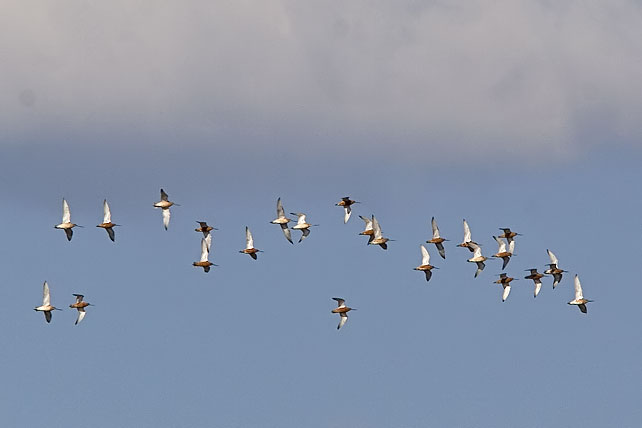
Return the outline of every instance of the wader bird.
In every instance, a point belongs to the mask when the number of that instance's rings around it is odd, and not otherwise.
[[[557,286],[562,279],[562,274],[568,271],[566,271],[558,268],[558,260],[556,256],[551,251],[547,249],[547,251],[551,263],[547,265],[550,267],[543,273],[553,275],[553,290]]]
[[[171,214],[169,208],[174,205],[179,206],[179,205],[172,202],[168,200],[168,196],[162,188],[160,189],[161,201],[154,203],[154,207],[163,209],[162,210],[163,224],[166,231],[168,228]]]
[[[374,238],[369,241],[367,245],[379,245],[382,249],[387,250],[387,242],[391,240],[382,236],[382,231],[380,226],[377,220],[373,214],[372,218],[373,234]]]
[[[431,223],[433,236],[431,240],[426,241],[426,243],[431,243],[435,244],[441,257],[445,260],[445,250],[442,243],[448,240],[441,237],[438,229],[436,221],[434,217],[432,217]]]
[[[513,232],[508,228],[498,228],[504,232],[503,234],[499,235],[499,238],[505,238],[509,244],[513,241],[514,237],[518,236],[522,236],[521,235],[520,233]]]
[[[497,258],[501,258],[503,261],[502,271],[505,268],[510,260],[510,258],[513,254],[512,251],[506,251],[506,243],[498,237],[494,236],[493,237],[498,244],[498,252],[491,257]],[[514,247],[511,245],[510,250]],[[511,243],[513,242],[515,241],[511,241]]]
[[[422,245],[420,245],[421,252],[422,254],[422,258],[421,265],[413,269],[416,270],[423,271],[426,277],[426,281],[429,281],[432,275],[431,270],[437,268],[431,265],[430,264],[430,256],[428,250]]]
[[[254,260],[257,260],[257,253],[262,251],[255,248],[254,247],[254,243],[252,235],[249,228],[246,225],[246,248],[243,250],[241,250],[238,252],[250,255]]]
[[[578,275],[575,275],[575,299],[567,303],[570,305],[577,305],[582,313],[587,313],[586,303],[594,301],[590,300],[584,298],[582,289]]]
[[[61,310],[51,305],[50,292],[49,287],[47,282],[45,281],[43,285],[43,301],[42,305],[34,308],[35,311],[39,311],[43,312],[47,323],[50,323],[52,316],[52,310]]]
[[[338,307],[332,310],[331,312],[340,314],[340,321],[337,327],[339,330],[347,321],[348,317],[347,313],[351,310],[356,310],[356,309],[345,306],[345,300],[342,298],[338,298],[336,297],[332,299],[338,302]]]
[[[464,232],[464,237],[462,243],[458,244],[457,243],[457,247],[464,247],[469,249],[469,251],[474,252],[474,250],[470,244],[471,243],[473,243],[479,245],[473,241],[472,241],[470,228],[466,220],[464,218],[463,222]]]
[[[473,253],[474,251],[473,257],[467,260],[468,262],[477,263],[477,268],[476,272],[474,276],[476,278],[478,274],[482,272],[485,267],[484,261],[488,259],[482,255],[481,251],[481,247],[477,244],[471,241],[469,243],[469,248],[472,248]]]
[[[505,273],[501,273],[503,274],[500,274],[500,278],[493,283],[496,283],[501,284],[503,287],[502,301],[504,302],[507,298],[509,296],[511,287],[510,284],[511,281],[516,280],[515,278],[509,277]]]
[[[351,215],[351,205],[352,205],[359,202],[350,199],[350,197],[343,197],[341,201],[334,205],[339,206],[340,206],[344,208],[344,223],[345,225],[348,221]]]
[[[115,235],[113,227],[121,225],[111,223],[111,214],[109,206],[105,198],[103,203],[103,207],[104,213],[103,223],[96,226],[102,228],[106,230],[109,237],[115,243]]]
[[[203,221],[197,221],[198,224],[199,222],[200,227],[195,229],[196,232],[202,232],[204,238],[207,244],[208,250],[211,246],[212,236],[210,232],[213,230],[218,230],[218,229],[208,225],[207,222]]]
[[[201,254],[200,261],[196,262],[193,262],[193,266],[198,267],[202,267],[205,273],[208,273],[210,270],[210,266],[216,266],[208,260],[209,254],[209,246],[206,238],[201,238]]]
[[[285,237],[292,245],[293,243],[290,230],[288,227],[288,223],[293,220],[286,217],[284,211],[280,197],[277,200],[277,206],[276,210],[277,214],[277,218],[271,221],[272,224],[279,224]]]
[[[290,213],[298,217],[297,224],[291,228],[294,230],[301,230],[302,235],[298,242],[302,242],[310,233],[309,228],[319,226],[317,225],[313,225],[306,222],[306,215],[303,213]]]
[[[526,269],[526,271],[530,271],[530,275],[523,277],[526,279],[532,279],[534,282],[535,287],[534,290],[534,297],[537,297],[542,285],[541,279],[546,275],[539,273],[538,273],[536,268],[532,268],[530,269]]]
[[[70,209],[67,202],[63,197],[62,203],[63,209],[62,222],[59,224],[54,226],[55,228],[64,230],[68,241],[71,241],[73,234],[72,228],[77,226],[82,227],[78,225],[71,222],[70,217]]]
[[[76,322],[75,320],[75,325],[76,325],[81,322],[84,318],[86,313],[85,311],[85,307],[92,305],[91,304],[87,302],[83,301],[84,295],[78,294],[74,294],[72,295],[76,297],[76,302],[72,304],[69,305],[70,308],[76,308],[78,312],[78,316]]]

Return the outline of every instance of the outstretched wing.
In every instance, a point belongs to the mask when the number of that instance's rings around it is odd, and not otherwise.
[[[422,258],[421,265],[429,265],[430,263],[430,255],[427,249],[422,245],[420,245],[421,252],[422,254]]]
[[[302,235],[299,241],[299,243],[303,241],[310,233],[310,232],[309,228],[304,228],[306,229],[301,229],[302,233]]]
[[[464,235],[463,242],[466,243],[471,241],[472,240],[471,236],[471,232],[468,224],[466,220],[464,218],[463,222],[464,230]]]
[[[161,188],[160,191],[161,201],[168,201],[168,196],[166,192]]]
[[[553,252],[547,249],[547,251],[551,264],[559,265],[558,264],[558,260],[556,256],[555,256]]]
[[[85,309],[83,308],[78,308],[78,316],[76,321],[75,324],[76,325],[81,322],[84,318],[86,314]]]
[[[506,257],[502,257],[503,263],[502,270],[504,270],[509,262],[510,260],[510,256],[504,256]]]
[[[162,213],[163,223],[165,230],[167,230],[169,225],[171,214],[169,208],[164,208],[163,210],[162,208]]]
[[[542,284],[541,280],[537,279],[535,279],[534,282],[535,286],[534,291],[534,297],[537,297],[538,293],[539,294]]]
[[[282,205],[281,200],[279,197],[277,200],[277,206],[276,210],[277,214],[277,218],[281,218],[285,217],[284,209]]]
[[[110,223],[111,221],[111,215],[110,208],[106,199],[105,199],[103,203],[103,207],[104,213],[103,223]]]
[[[445,249],[442,243],[438,243],[436,244],[435,244],[441,257],[444,259],[445,259]]]
[[[510,294],[511,286],[509,285],[505,285],[504,288],[502,296],[502,301],[505,301],[509,295]]]
[[[474,276],[475,278],[482,272],[485,267],[485,265],[483,261],[478,261],[477,263],[476,261],[477,268],[476,272]]]
[[[434,217],[432,217],[431,222],[433,237],[433,239],[438,238],[440,237],[439,232],[439,230],[436,221]]]
[[[345,307],[345,300],[342,298],[334,297],[333,300],[337,301],[338,305],[338,307]]]
[[[66,199],[63,198],[62,205],[63,208],[62,223],[69,223],[71,222],[70,217],[70,209]]]
[[[43,306],[49,306],[50,304],[50,292],[49,287],[47,281],[45,281],[43,285]]]
[[[347,314],[345,313],[341,313],[340,316],[340,321],[337,327],[338,330],[347,322],[348,318]]]
[[[583,299],[583,293],[578,274],[577,276],[576,274],[574,282],[575,284],[575,300],[579,300]]]
[[[498,253],[506,252],[506,243],[502,240],[496,236],[493,236],[493,237],[496,241],[498,244]]]
[[[246,226],[246,249],[253,249],[254,247],[253,237],[249,228],[249,227]]]
[[[365,223],[365,231],[373,230],[373,226],[372,221],[370,218],[362,217],[364,216],[359,216]]]
[[[344,209],[345,212],[344,217],[344,224],[346,224],[350,218],[351,214],[351,210],[352,211],[350,206],[345,206]]]
[[[209,247],[207,242],[205,238],[201,238],[201,253],[200,262],[204,262],[208,261],[209,253]]]
[[[382,231],[380,226],[377,220],[373,214],[372,219],[372,223],[374,235],[375,239],[379,239],[382,238]]]
[[[292,244],[293,244],[293,242],[291,236],[291,232],[287,225],[288,224],[281,224],[281,227],[284,235],[287,240]]]

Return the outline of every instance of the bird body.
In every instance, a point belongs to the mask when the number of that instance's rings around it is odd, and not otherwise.
[[[112,222],[111,219],[111,215],[110,208],[108,204],[106,198],[103,203],[104,218],[102,223],[96,226],[105,229],[110,239],[115,243],[115,234],[113,228],[114,227],[119,225]]]
[[[205,273],[210,272],[210,267],[214,265],[213,263],[208,260],[210,247],[208,243],[206,238],[201,238],[201,256],[199,262],[193,262],[193,266],[198,267],[202,267]]]
[[[545,270],[544,274],[549,274],[553,276],[553,290],[557,286],[562,279],[563,273],[568,272],[559,268],[558,267],[558,260],[554,253],[547,249],[547,251],[551,263],[548,263],[549,269]]]
[[[426,277],[426,281],[429,281],[432,275],[431,270],[435,268],[434,266],[430,265],[430,255],[427,249],[422,245],[420,245],[422,255],[422,259],[421,264],[413,270],[423,271]]]
[[[508,297],[510,293],[511,288],[510,283],[517,279],[510,277],[508,277],[507,274],[504,273],[500,274],[500,278],[497,280],[493,282],[499,284],[503,285],[502,301],[504,302]]]
[[[49,286],[46,280],[43,285],[43,301],[42,305],[34,308],[35,311],[39,311],[44,313],[45,319],[47,323],[50,323],[52,318],[52,310],[61,310],[51,305],[50,293]]]
[[[300,230],[302,233],[299,243],[303,241],[310,233],[309,228],[313,226],[318,226],[319,225],[314,225],[307,223],[306,218],[306,214],[302,213],[290,213],[298,217],[297,224],[292,227],[293,230]]]
[[[584,298],[582,289],[580,281],[578,275],[575,275],[575,299],[567,303],[570,305],[577,305],[582,313],[587,313],[586,303],[594,301],[590,300]]]
[[[513,254],[512,251],[506,251],[506,243],[499,238],[501,237],[492,236],[498,244],[498,252],[491,257],[497,258],[501,258],[503,260],[503,264],[502,269],[506,269],[505,268],[510,260],[510,258]]]
[[[338,313],[340,316],[340,321],[337,327],[339,330],[347,321],[348,317],[347,313],[352,310],[356,310],[356,309],[345,306],[345,300],[342,298],[338,298],[336,297],[332,299],[338,302],[338,307],[330,311],[333,313]]]
[[[271,221],[272,224],[279,224],[285,237],[292,245],[293,243],[290,230],[287,224],[293,220],[286,217],[284,209],[280,197],[277,200],[277,206],[276,210],[277,214],[277,218]]]
[[[54,226],[55,228],[64,230],[68,241],[71,241],[73,234],[72,229],[77,226],[81,227],[76,224],[71,222],[70,208],[66,200],[63,197],[62,203],[63,209],[62,222],[59,224]]]
[[[464,236],[463,241],[459,244],[455,245],[458,247],[468,248],[469,252],[474,252],[474,248],[471,245],[471,243],[478,245],[476,242],[472,241],[471,232],[468,224],[466,220],[464,219],[463,218]]]
[[[76,297],[76,302],[72,304],[69,305],[70,308],[76,308],[78,312],[78,316],[76,321],[75,324],[76,325],[81,322],[84,318],[86,314],[85,309],[86,307],[92,305],[89,303],[84,301],[84,295],[78,294],[74,294],[72,295]]]
[[[339,206],[340,206],[344,208],[344,223],[345,225],[348,221],[351,215],[351,206],[356,203],[360,203],[358,202],[350,199],[350,197],[346,196],[341,199],[337,204],[334,205]]]
[[[254,260],[257,260],[257,253],[262,251],[261,250],[254,248],[254,244],[253,237],[249,228],[249,227],[246,226],[246,248],[243,250],[241,250],[238,252],[250,255]]]
[[[443,244],[447,239],[441,237],[436,221],[434,217],[432,217],[431,221],[432,233],[433,235],[432,239],[426,241],[426,243],[432,243],[436,246],[441,257],[445,260],[445,250]]]
[[[466,261],[477,264],[477,268],[476,272],[474,276],[475,278],[482,272],[485,267],[484,263],[487,259],[487,257],[483,256],[481,250],[480,246],[474,242],[470,241],[469,243],[469,248],[472,248],[473,253],[474,251],[473,257]]]
[[[154,207],[163,209],[162,210],[163,224],[166,231],[168,228],[171,215],[169,208],[174,205],[179,205],[168,200],[168,195],[161,187],[160,191],[161,199],[159,202],[154,203]]]
[[[545,275],[541,273],[537,272],[537,268],[530,268],[532,269],[528,269],[525,271],[530,271],[530,275],[523,277],[526,279],[530,279],[534,281],[534,297],[538,297],[537,296],[541,288],[542,283],[541,280]]]
[[[516,236],[520,236],[522,234],[514,232],[509,228],[498,228],[504,232],[504,233],[498,236],[500,238],[504,238],[508,240],[506,241],[510,244]]]

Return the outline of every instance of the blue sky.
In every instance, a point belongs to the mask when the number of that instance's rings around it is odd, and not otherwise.
[[[354,427],[640,426],[639,387],[642,382],[638,276],[640,152],[639,49],[639,3],[570,2],[561,8],[544,2],[448,3],[407,2],[302,5],[292,2],[168,3],[161,7],[145,2],[83,3],[70,7],[9,2],[0,34],[10,65],[0,81],[4,111],[1,119],[0,194],[3,204],[1,313],[3,370],[0,411],[6,426],[35,426],[48,417],[50,426],[221,427]],[[454,247],[462,238],[462,218],[466,218],[487,255],[497,250],[492,236],[506,225],[523,234],[506,272],[522,279],[529,267],[544,268],[549,247],[569,272],[554,291],[548,278],[536,300],[532,296],[532,282],[520,279],[504,304],[496,280],[502,261],[491,261],[477,280],[467,250]],[[272,221],[278,196],[288,212],[306,212],[311,223],[320,224],[301,245],[289,245]],[[432,215],[447,239],[445,261],[429,246],[436,269],[430,282],[413,269],[420,261],[419,245],[429,238]],[[214,236],[211,260],[220,265],[207,274],[191,266],[201,252],[196,220],[206,220],[220,229]],[[367,246],[357,214],[376,215],[391,243],[387,252]],[[40,303],[43,280],[50,283],[53,304],[63,308],[48,326],[32,308]],[[70,202],[73,221],[82,225],[70,243],[54,225],[60,221],[62,196]],[[160,212],[152,207],[162,186],[175,202],[169,232],[163,230]],[[572,277],[578,272],[590,303],[587,316],[565,303],[573,298]],[[97,227],[107,197],[117,228],[115,244]],[[342,330],[336,331],[335,295],[357,309]],[[83,323],[74,327],[73,293],[83,293],[92,304]],[[264,251],[256,262],[242,254],[245,225],[252,227],[256,246]],[[361,202],[347,226],[336,202],[346,194]]]

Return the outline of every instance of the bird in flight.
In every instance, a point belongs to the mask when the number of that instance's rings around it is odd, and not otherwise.
[[[429,281],[432,275],[431,270],[436,268],[430,264],[430,255],[427,249],[422,245],[420,245],[421,255],[422,253],[422,258],[421,265],[413,269],[416,270],[423,271],[426,277],[426,281]]]
[[[241,250],[238,252],[250,255],[254,260],[257,260],[257,253],[262,251],[261,250],[254,248],[254,244],[253,237],[249,228],[249,227],[246,226],[246,248],[243,250]]]
[[[276,213],[277,211],[277,218],[271,221],[272,224],[279,224],[285,237],[292,245],[293,243],[290,230],[288,227],[288,223],[294,220],[286,218],[284,209],[280,198],[277,199]]]
[[[50,323],[52,318],[52,310],[61,310],[51,305],[50,290],[46,280],[43,285],[43,300],[42,305],[34,308],[35,311],[39,311],[43,312],[47,323]]]
[[[586,303],[594,301],[583,298],[583,292],[580,281],[578,275],[576,275],[574,280],[575,284],[575,299],[567,303],[570,305],[577,305],[582,313],[587,313]]]
[[[297,224],[292,227],[293,230],[301,230],[302,234],[301,238],[298,242],[302,242],[310,233],[309,227],[317,226],[319,225],[314,225],[307,223],[306,219],[306,215],[303,213],[290,213],[298,217]]]
[[[81,322],[84,318],[86,313],[85,310],[86,307],[92,305],[89,303],[84,301],[84,295],[78,294],[74,294],[72,295],[76,297],[76,302],[72,304],[69,305],[70,308],[76,308],[78,312],[78,316],[76,320],[75,325],[76,325]]]
[[[428,243],[432,243],[436,246],[441,257],[445,260],[445,250],[443,244],[447,239],[440,237],[440,233],[435,219],[433,216],[431,222],[433,238],[425,242]]]
[[[210,247],[209,246],[206,238],[201,238],[201,254],[199,262],[193,262],[193,266],[198,267],[202,267],[205,273],[209,272],[211,266],[216,266],[208,260]]]
[[[103,209],[104,213],[103,222],[96,226],[105,229],[110,239],[115,243],[115,235],[113,227],[121,225],[111,223],[111,215],[110,208],[106,199],[105,199],[103,203]]]
[[[330,311],[333,313],[338,313],[340,316],[340,321],[337,327],[337,330],[341,328],[347,321],[348,317],[347,313],[352,310],[356,310],[356,309],[345,306],[345,300],[342,298],[334,297],[333,300],[337,301],[338,307]]]
[[[64,230],[68,241],[71,241],[73,234],[72,229],[77,226],[82,227],[71,222],[71,218],[70,209],[66,199],[63,198],[62,203],[63,210],[62,221],[60,224],[54,226],[55,228]]]
[[[165,230],[167,230],[169,225],[170,219],[171,214],[169,208],[174,205],[179,206],[179,205],[172,202],[168,200],[168,195],[161,187],[160,191],[161,199],[159,202],[154,203],[154,207],[162,209],[162,213],[163,223]]]
[[[351,214],[351,208],[352,204],[361,203],[353,200],[351,200],[349,196],[346,196],[341,199],[337,204],[334,205],[339,206],[340,206],[344,208],[344,224],[346,224],[350,218]]]

